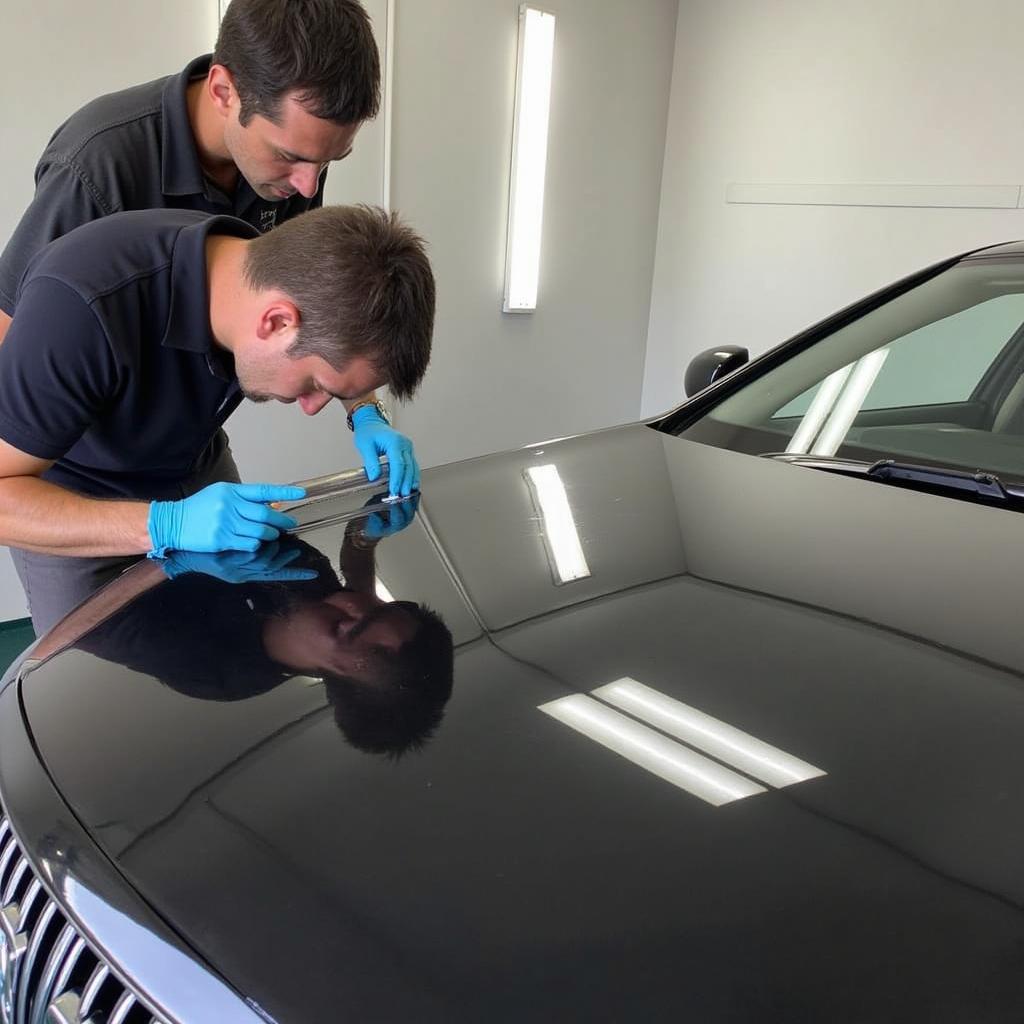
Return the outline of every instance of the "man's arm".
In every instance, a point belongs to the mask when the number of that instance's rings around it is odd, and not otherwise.
[[[379,497],[371,498],[366,505],[374,509],[367,516],[352,520],[347,524],[339,557],[339,567],[345,578],[347,588],[356,592],[374,593],[376,589],[376,567],[375,550],[379,541],[405,529],[415,517],[418,508],[419,496],[415,494],[409,498],[381,509],[378,505]]]
[[[339,557],[339,565],[348,589],[362,593],[374,593],[376,578],[374,553],[378,539],[366,537],[361,528],[366,520],[358,520],[350,524],[346,529]]]
[[[145,553],[152,547],[147,526],[149,503],[130,501],[104,501],[79,495],[38,478],[53,462],[29,455],[0,440],[0,544],[41,552],[74,556],[113,556]]]
[[[2,344],[3,340],[6,335],[8,328],[12,321],[10,317],[0,309],[0,344]]]
[[[25,453],[0,440],[0,544],[65,556],[116,556],[175,550],[202,551],[256,550],[264,541],[277,539],[281,531],[293,528],[296,520],[270,508],[270,502],[301,499],[305,494],[301,488],[263,484],[214,483],[184,500],[157,502],[94,499],[73,493],[38,477],[53,463]]]

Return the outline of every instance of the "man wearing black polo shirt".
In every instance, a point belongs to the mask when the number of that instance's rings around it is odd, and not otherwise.
[[[241,400],[297,402],[304,414],[315,415],[334,397],[348,402],[386,385],[401,399],[414,393],[430,361],[435,283],[420,239],[393,215],[368,207],[329,207],[307,213],[264,235],[237,219],[185,211],[153,210],[118,214],[81,226],[48,246],[32,261],[19,287],[14,318],[0,352],[0,544],[9,545],[39,634],[142,553],[157,557],[169,551],[252,551],[295,523],[268,503],[302,498],[301,488],[210,481],[238,480],[221,426]],[[357,421],[373,408],[363,406],[350,419]]]
[[[262,232],[321,204],[327,163],[347,157],[362,123],[377,115],[380,98],[379,57],[369,18],[358,0],[233,0],[225,15],[214,54],[193,60],[180,74],[98,98],[71,116],[55,133],[36,167],[36,194],[0,257],[0,342],[13,316],[19,283],[32,257],[47,243],[82,224],[121,211],[161,208],[182,209],[237,216]],[[386,454],[391,464],[390,488],[395,494],[407,464],[412,477],[418,473],[410,441],[388,425],[381,406],[370,404],[360,420],[354,439],[371,481],[380,475],[379,455]],[[375,394],[355,396],[356,400],[374,402]]]

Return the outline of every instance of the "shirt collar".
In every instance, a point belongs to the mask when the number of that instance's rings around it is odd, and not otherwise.
[[[162,94],[162,148],[161,189],[165,195],[174,196],[206,193],[206,185],[196,146],[188,110],[186,92],[190,82],[206,76],[213,56],[208,53],[191,61],[182,72],[167,79]]]
[[[260,233],[246,222],[227,216],[211,216],[181,228],[175,240],[171,257],[171,289],[170,312],[161,345],[167,347],[206,355],[212,372],[226,380],[233,378],[231,358],[215,344],[210,323],[205,241],[210,234],[228,235],[247,239],[257,237]]]

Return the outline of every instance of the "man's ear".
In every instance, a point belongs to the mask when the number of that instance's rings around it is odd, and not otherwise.
[[[207,75],[206,90],[217,112],[223,117],[227,117],[231,111],[237,107],[240,102],[232,74],[224,65],[212,64]]]
[[[287,348],[292,344],[301,321],[301,315],[296,305],[287,298],[274,298],[262,307],[257,328],[257,336],[262,340],[273,340],[285,342]]]

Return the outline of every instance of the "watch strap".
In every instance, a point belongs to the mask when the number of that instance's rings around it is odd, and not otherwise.
[[[355,431],[353,416],[360,409],[368,406],[372,406],[376,408],[378,414],[384,422],[390,425],[390,419],[382,402],[377,399],[364,399],[355,403],[347,413],[346,422],[350,431]]]

